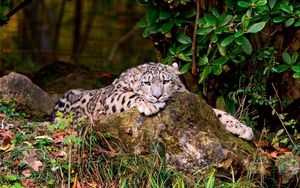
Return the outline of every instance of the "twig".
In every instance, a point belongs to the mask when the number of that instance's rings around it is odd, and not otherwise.
[[[293,140],[290,135],[287,129],[286,130],[286,125],[285,127],[284,123],[280,117],[280,116],[273,106],[271,106],[272,109],[278,118],[280,122],[288,136],[291,142],[296,149],[296,145],[293,141]]]
[[[33,1],[31,0],[24,0],[24,1],[20,3],[17,7],[13,8],[9,13],[6,14],[8,15],[4,15],[8,18],[7,19],[6,21],[2,21],[1,19],[0,23],[0,27],[1,26],[5,24],[7,24],[7,22],[11,16],[12,16],[27,5]]]
[[[5,127],[4,122],[5,118],[3,118],[1,122],[1,129],[4,129]]]
[[[282,102],[275,87],[273,83],[271,84],[275,92],[275,94],[279,102],[280,109],[281,113],[283,111]]]
[[[198,72],[197,67],[197,62],[196,64],[197,58],[197,33],[198,25],[198,21],[200,14],[200,0],[196,0],[196,8],[197,6],[196,12],[196,16],[195,20],[193,36],[192,47],[192,66],[191,71],[193,76],[197,76]]]
[[[71,186],[71,172],[72,158],[72,142],[70,142],[69,145],[69,150],[68,154],[69,152],[68,165],[68,188],[72,187]]]
[[[243,97],[237,110],[235,116],[236,118],[238,116],[239,119],[242,114],[243,114],[245,102],[246,100],[246,96],[243,96]]]

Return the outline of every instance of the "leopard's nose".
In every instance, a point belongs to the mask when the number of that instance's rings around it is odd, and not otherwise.
[[[161,94],[156,94],[158,95],[152,95],[157,99],[158,99],[163,95]]]
[[[162,97],[163,93],[163,88],[157,84],[156,86],[154,83],[151,91],[152,96],[156,98],[156,99],[160,99],[158,98]]]

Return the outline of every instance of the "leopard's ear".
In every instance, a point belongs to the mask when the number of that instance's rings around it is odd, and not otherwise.
[[[180,72],[179,68],[179,64],[177,62],[173,62],[171,66],[170,66],[174,71],[176,75],[180,75],[184,73]]]

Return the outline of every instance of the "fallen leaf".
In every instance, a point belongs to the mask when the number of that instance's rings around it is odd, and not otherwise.
[[[46,138],[52,141],[54,140],[50,137],[48,136],[36,136],[35,139],[42,139]]]
[[[281,146],[277,148],[277,151],[281,152],[285,152],[289,151],[289,148],[286,146]]]
[[[5,151],[9,149],[10,147],[11,137],[12,136],[6,133],[2,133],[4,134],[0,135],[4,137],[2,143],[1,147],[0,145],[0,150]]]
[[[13,169],[14,168],[17,167],[20,162],[19,160],[15,160],[12,164]]]
[[[10,136],[6,134],[4,137],[2,145],[3,147],[7,147],[8,148],[10,144],[11,140],[11,136]]]
[[[70,130],[70,135],[75,135],[73,136],[78,137],[78,132],[74,130]]]
[[[269,155],[271,158],[277,158],[277,151],[272,151],[274,152],[270,152]]]
[[[29,164],[29,165],[34,171],[38,171],[39,169],[39,167],[43,166],[43,163],[42,162],[37,160],[38,161],[35,161]]]
[[[63,142],[63,141],[67,134],[64,132],[57,132],[53,133],[53,136],[52,136],[55,141],[55,143],[59,143]]]
[[[30,177],[31,173],[30,169],[26,169],[21,172],[25,177]]]
[[[72,188],[81,188],[81,186],[79,182],[78,181],[78,174],[76,173],[74,181]]]
[[[10,145],[6,148],[2,148],[2,146],[0,146],[0,151],[3,150],[1,151],[6,151],[7,152],[11,151],[15,149],[15,146],[14,145]]]
[[[254,143],[255,143],[257,147],[269,147],[270,145],[266,140],[262,140],[257,142],[255,140]]]
[[[4,114],[0,113],[0,118],[5,118],[6,116],[6,114]]]
[[[57,153],[56,152],[56,156],[61,157],[66,157],[67,155],[67,153],[65,151],[61,150]]]

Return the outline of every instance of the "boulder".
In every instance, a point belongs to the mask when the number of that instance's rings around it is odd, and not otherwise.
[[[25,110],[26,113],[31,114],[37,116],[50,115],[53,111],[54,102],[49,95],[40,88],[31,82],[31,80],[25,76],[14,72],[7,75],[0,78],[0,99],[14,99],[17,104],[17,108],[20,109]]]
[[[262,174],[268,171],[271,163],[267,157],[263,156],[259,158],[259,163],[255,162],[257,150],[251,142],[243,140],[233,135],[225,129],[218,119],[209,105],[200,97],[191,93],[178,93],[167,102],[166,108],[162,110],[159,114],[149,117],[142,115],[135,109],[131,109],[122,113],[103,117],[100,121],[94,122],[96,131],[103,133],[108,132],[117,137],[122,141],[124,145],[123,149],[119,148],[117,152],[126,153],[145,154],[153,152],[153,150],[159,148],[166,153],[168,164],[180,170],[192,172],[208,167],[215,167],[227,171],[225,172],[231,175],[230,166],[234,167],[235,172],[244,172],[251,170],[252,174]],[[157,147],[153,147],[153,143],[157,143]]]

